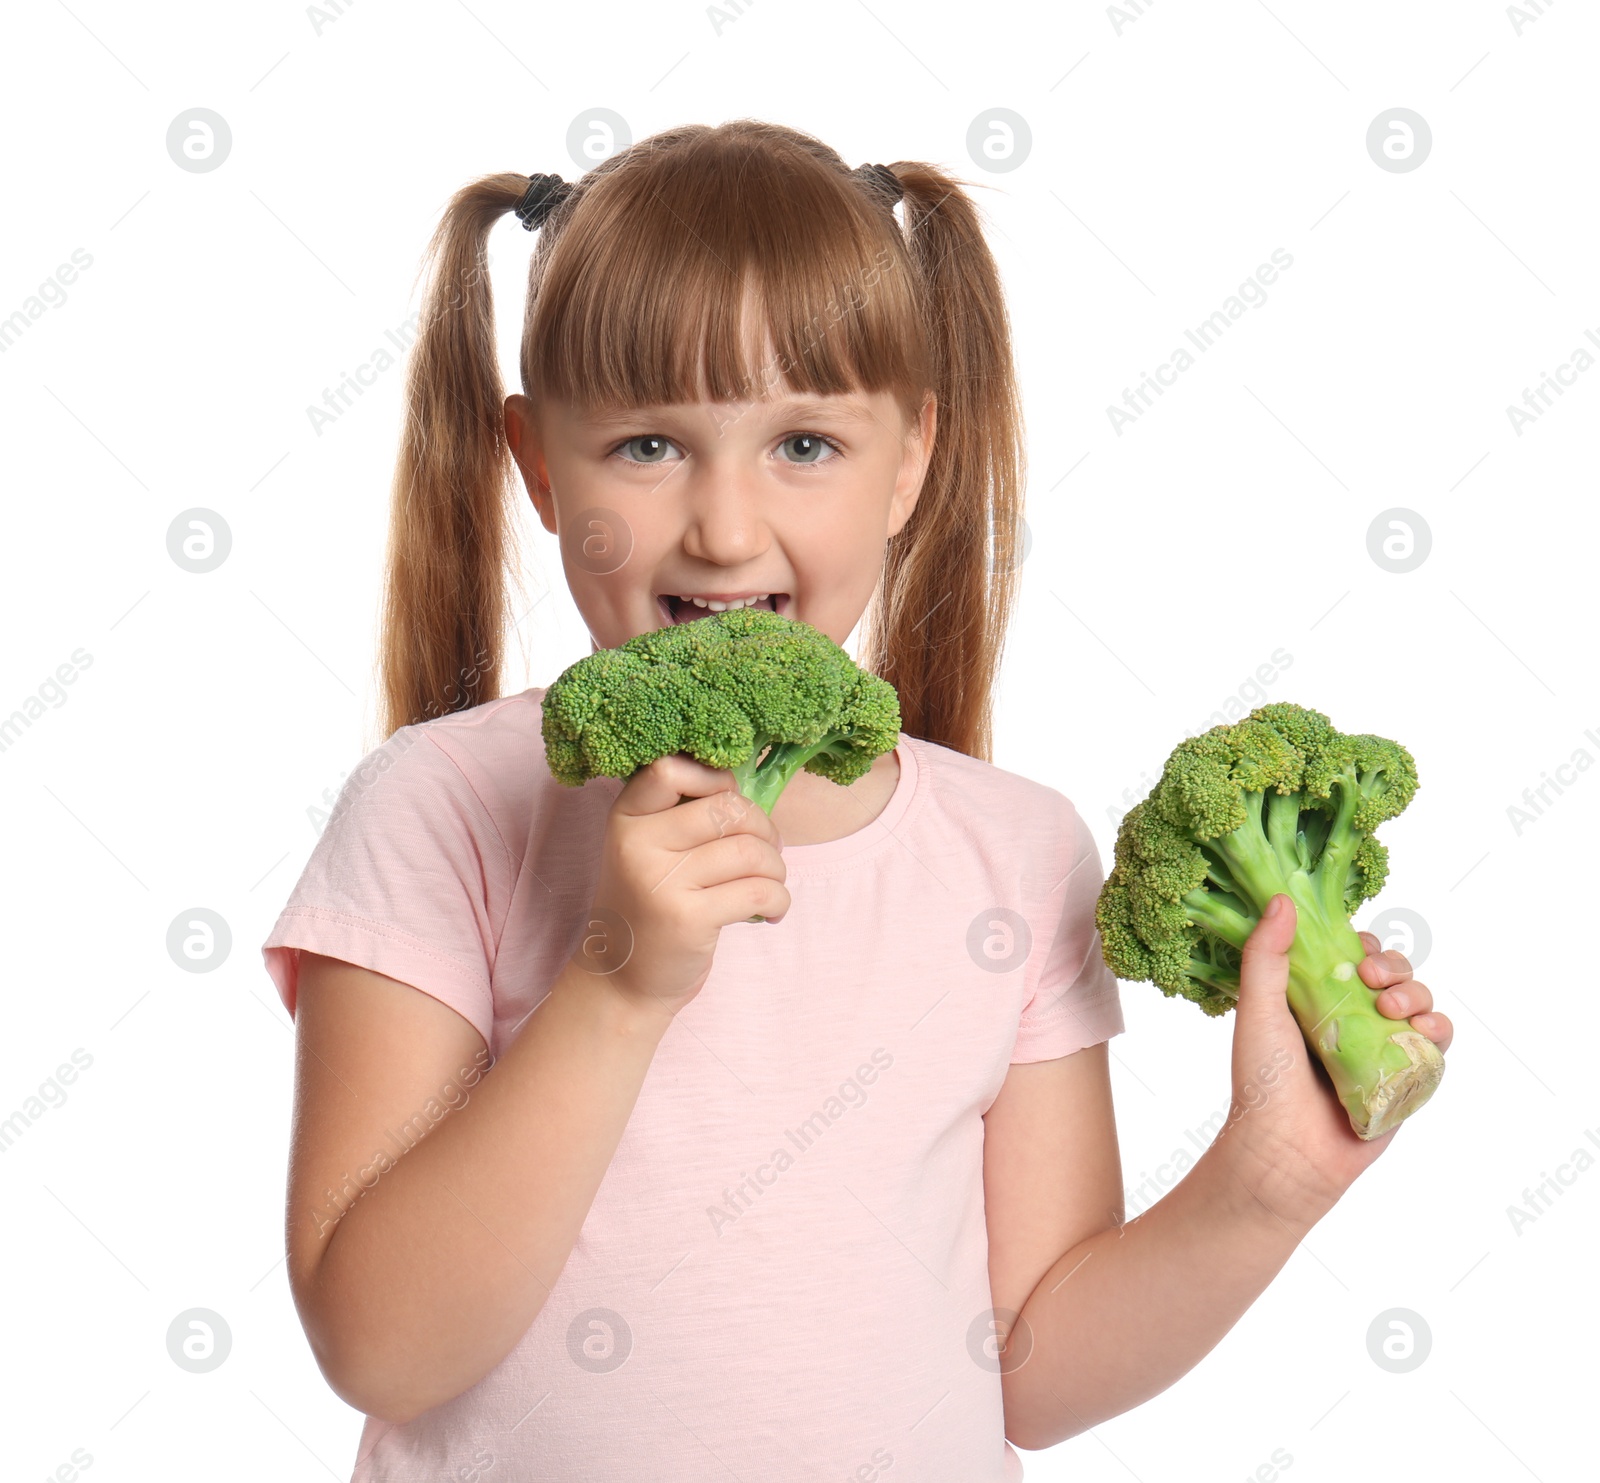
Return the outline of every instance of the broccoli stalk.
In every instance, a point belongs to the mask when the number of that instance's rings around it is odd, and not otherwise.
[[[598,651],[568,667],[547,689],[542,702],[542,729],[550,772],[563,785],[579,786],[596,775],[623,778],[662,756],[684,752],[712,767],[732,770],[740,793],[769,815],[785,788],[801,769],[847,787],[899,741],[900,711],[894,686],[858,666],[842,648],[810,624],[758,608],[740,608],[637,635],[617,648]]]
[[[1406,748],[1381,737],[1339,734],[1321,713],[1282,703],[1258,708],[1242,721],[1190,738],[1174,749],[1153,792],[1124,817],[1096,912],[1104,957],[1120,978],[1154,981],[1167,995],[1191,999],[1208,1015],[1225,1014],[1238,999],[1241,950],[1272,896],[1286,893],[1296,905],[1296,934],[1288,954],[1288,1004],[1360,1138],[1379,1138],[1428,1101],[1443,1074],[1443,1058],[1429,1038],[1376,1010],[1375,995],[1356,974],[1365,949],[1351,922],[1351,913],[1380,890],[1387,874],[1387,852],[1372,834],[1378,824],[1404,810],[1418,786],[1414,762]]]
[[[747,760],[731,766],[740,792],[770,815],[777,800],[794,776],[824,753],[840,765],[848,761],[849,755],[845,748],[856,747],[858,758],[860,750],[853,739],[858,735],[852,721],[830,730],[815,743],[784,741],[768,735],[758,735]],[[824,776],[829,774],[812,768]]]

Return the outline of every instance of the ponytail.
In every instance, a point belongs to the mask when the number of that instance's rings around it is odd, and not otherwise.
[[[1008,320],[997,267],[983,236],[975,206],[956,180],[929,165],[901,161],[892,168],[904,189],[905,241],[923,291],[931,376],[937,399],[937,427],[931,459],[916,508],[888,545],[880,585],[862,627],[862,662],[897,688],[904,731],[983,760],[992,760],[992,693],[1019,584],[1025,455]]]
[[[417,338],[406,368],[405,421],[392,488],[380,631],[381,728],[384,740],[403,726],[466,709],[498,697],[508,620],[508,580],[520,575],[507,565],[517,490],[504,432],[504,392],[495,352],[493,303],[486,262],[489,231],[521,201],[529,183],[523,174],[499,174],[481,178],[454,194],[429,245],[425,267],[427,279]]]

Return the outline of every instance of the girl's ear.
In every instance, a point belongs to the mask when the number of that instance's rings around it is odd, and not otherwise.
[[[931,391],[925,398],[916,423],[911,428],[905,441],[901,467],[891,502],[889,536],[896,534],[910,518],[919,497],[931,457],[937,426],[937,405],[935,396]]]
[[[552,493],[548,481],[548,471],[538,442],[537,427],[531,401],[523,394],[514,394],[505,399],[504,418],[507,443],[542,523],[549,533],[556,533],[557,527]]]
[[[924,462],[931,456],[931,451],[937,428],[937,400],[935,394],[930,391],[925,398],[919,417],[919,435],[924,451]]]

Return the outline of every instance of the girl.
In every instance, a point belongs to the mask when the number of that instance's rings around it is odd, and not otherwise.
[[[985,1483],[1021,1477],[1017,1447],[1044,1448],[1157,1394],[1210,1350],[1385,1141],[1361,1145],[1312,1065],[1283,995],[1293,907],[1264,920],[1250,946],[1235,1026],[1231,1123],[1183,1181],[1143,1217],[1125,1226],[1106,1046],[1125,1024],[1092,921],[1103,872],[1093,838],[1065,795],[990,765],[990,695],[1016,586],[1022,457],[1008,328],[995,265],[961,184],[926,163],[849,170],[833,150],[788,128],[746,120],[670,130],[618,153],[575,182],[493,174],[456,194],[435,237],[394,499],[382,659],[388,737],[354,773],[263,953],[299,1033],[287,1234],[292,1293],[315,1356],[332,1389],[367,1416],[353,1480],[877,1479]],[[848,790],[801,772],[768,817],[734,792],[733,777],[681,755],[575,790],[556,785],[544,765],[538,688],[499,698],[514,462],[597,648],[732,603],[759,601],[844,641],[863,617],[862,663],[898,687],[904,728],[897,746]],[[484,261],[489,228],[513,209],[538,237],[519,361],[523,393],[502,400]],[[1397,953],[1362,964],[1382,1010],[1447,1043],[1450,1028]]]

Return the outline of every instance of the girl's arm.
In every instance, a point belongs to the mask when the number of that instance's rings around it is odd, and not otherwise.
[[[1287,1005],[1286,987],[1296,916],[1291,899],[1280,895],[1281,910],[1264,914],[1244,948],[1232,1050],[1232,1097],[1225,1127],[1184,1179],[1151,1209],[1124,1226],[1116,1197],[1110,1226],[1100,1229],[1107,1188],[1101,1169],[1107,1147],[1115,1149],[1108,1088],[1087,1052],[1022,1068],[1014,1098],[1011,1075],[990,1113],[1002,1112],[995,1168],[1004,1208],[1026,1212],[1011,1218],[1009,1273],[1027,1276],[1041,1267],[1039,1243],[1051,1229],[1095,1231],[1057,1247],[1062,1253],[1029,1291],[1000,1355],[1008,1439],[1029,1450],[1048,1447],[1144,1402],[1185,1374],[1217,1344],[1276,1274],[1303,1238],[1400,1131],[1366,1142],[1357,1137]],[[1378,939],[1362,933],[1368,955],[1357,968],[1380,1010],[1448,1048],[1454,1029],[1398,952],[1377,953]],[[1061,1145],[1076,1125],[1092,1148],[1064,1159]],[[1030,1179],[1026,1149],[1043,1149],[1038,1180]],[[1062,1107],[1080,1108],[1082,1119],[1064,1120]]]
[[[469,1057],[488,1056],[480,1032],[440,999],[336,958],[305,956],[299,991],[295,1115],[288,1215],[290,1285],[314,1354],[335,1392],[368,1414],[400,1423],[465,1392],[509,1354],[535,1319],[571,1253],[669,1024],[707,982],[720,929],[757,913],[775,923],[790,909],[779,833],[768,813],[737,793],[733,774],[675,753],[634,771],[607,816],[585,937],[487,1076],[460,1072]],[[603,920],[622,924],[627,933],[593,930]]]
[[[289,1276],[294,1299],[315,1356],[330,1385],[350,1406],[399,1424],[468,1390],[508,1354],[536,1317],[572,1248],[617,1147],[670,1016],[647,1014],[610,990],[607,979],[570,962],[488,1075],[471,1075],[488,1061],[480,1034],[432,996],[361,968],[306,952],[302,956],[297,1017],[297,1094],[288,1209]]]
[[[1226,1137],[1210,1146],[1187,1175],[1157,1204],[1131,1222],[1102,1230],[1066,1251],[1046,1272],[1009,1331],[1002,1363],[1007,1437],[1025,1450],[1049,1447],[1150,1399],[1185,1374],[1222,1339],[1287,1261],[1305,1230],[1281,1219],[1252,1197],[1232,1163]]]

